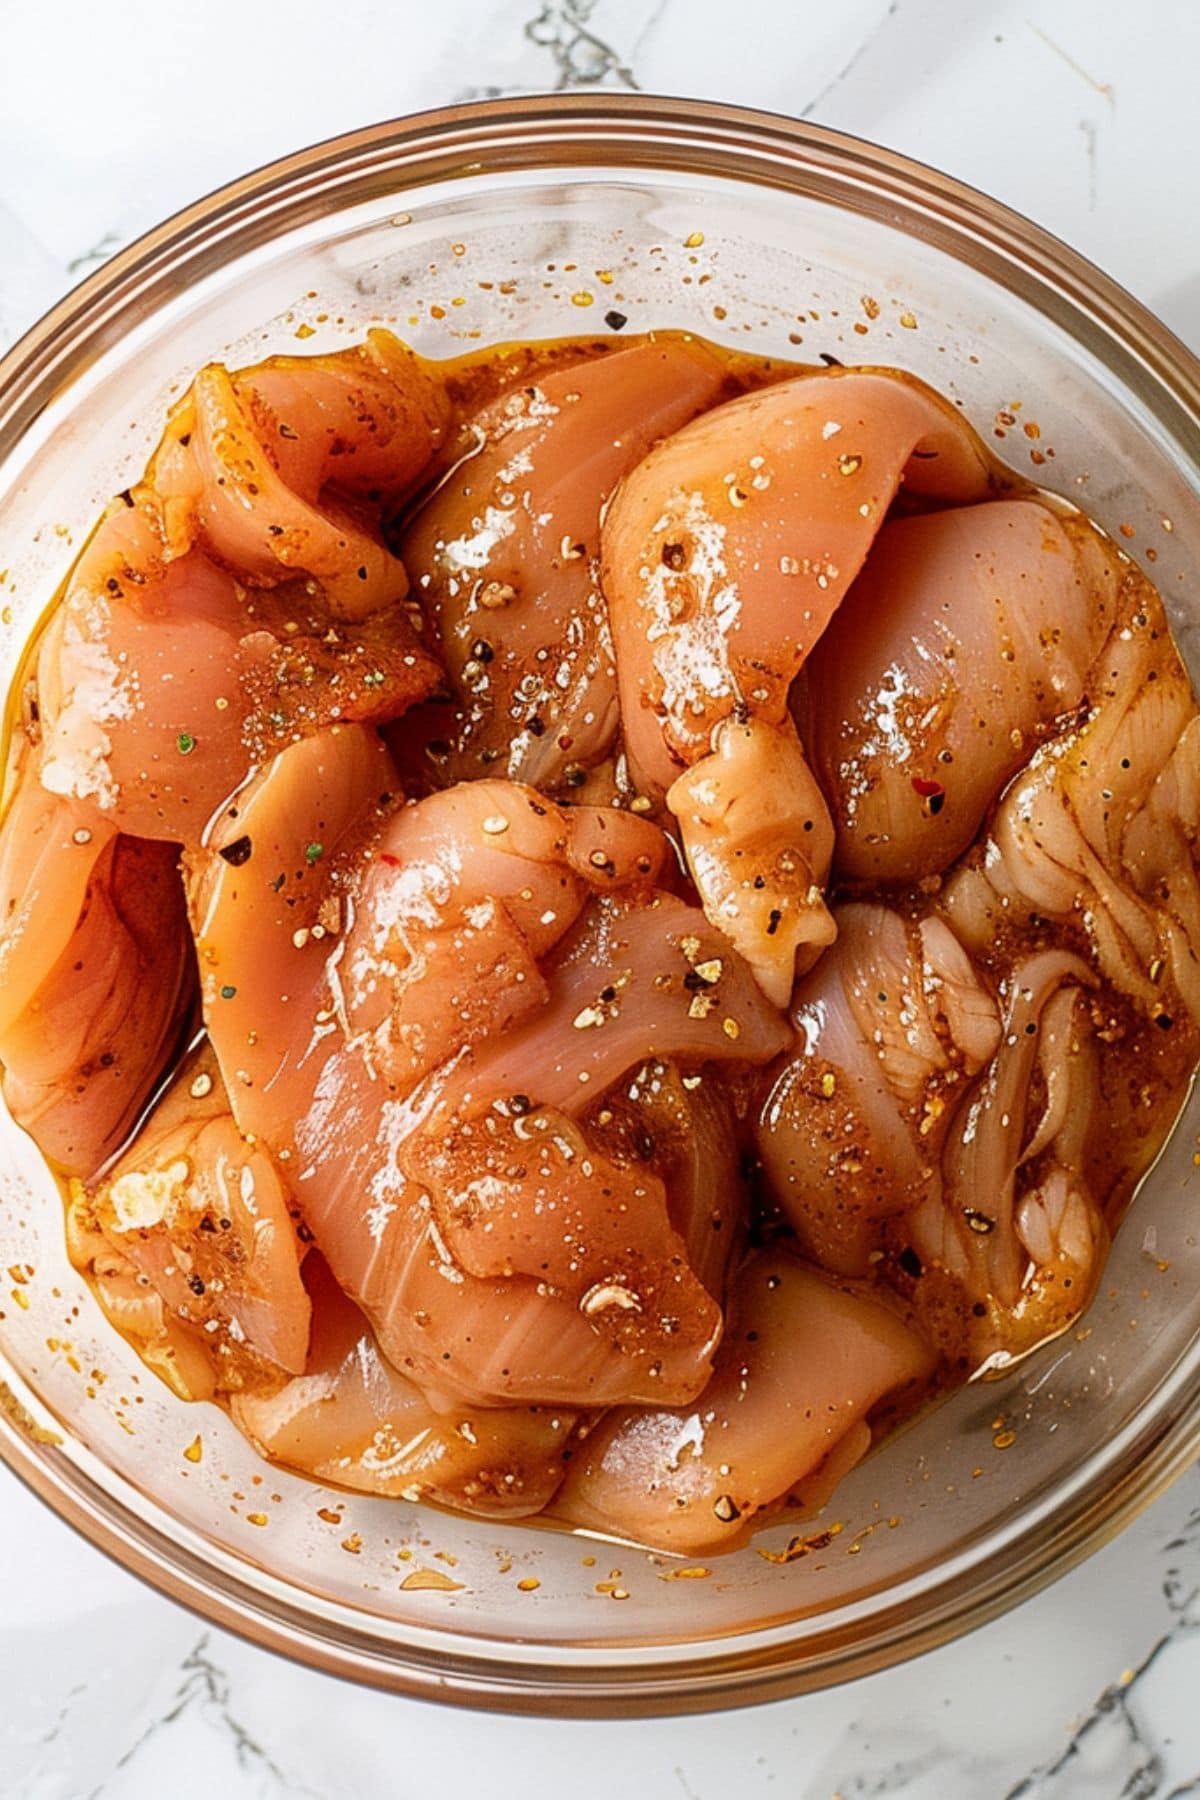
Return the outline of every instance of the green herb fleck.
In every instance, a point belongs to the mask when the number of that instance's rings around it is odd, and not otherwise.
[[[196,747],[196,740],[193,734],[182,730],[177,737],[177,749],[181,755],[190,755]]]
[[[236,986],[226,984],[221,987],[220,992],[220,997],[225,1000],[229,1000],[235,997],[237,990]]]
[[[324,845],[318,842],[312,842],[307,845],[305,855],[306,862],[310,867],[316,864],[324,855]]]

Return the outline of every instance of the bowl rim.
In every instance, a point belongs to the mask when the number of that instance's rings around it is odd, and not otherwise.
[[[1172,415],[1172,433],[1200,478],[1200,360],[1120,285],[1042,227],[953,177],[855,137],[764,111],[642,94],[575,92],[471,102],[389,120],[320,142],[226,184],[139,237],[66,294],[0,358],[0,465],[45,408],[88,368],[132,318],[152,313],[158,296],[222,245],[245,246],[247,231],[270,236],[350,191],[359,199],[475,172],[526,169],[538,148],[558,152],[556,167],[592,165],[599,150],[632,166],[698,171],[701,155],[723,176],[815,194],[831,173],[856,191],[861,210],[895,219],[897,207],[924,219],[987,274],[1035,282],[1042,312],[1077,329],[1082,321]],[[967,1567],[928,1587],[917,1610],[895,1598],[873,1609],[868,1636],[845,1623],[803,1636],[753,1627],[727,1639],[603,1653],[585,1644],[534,1659],[496,1641],[428,1632],[420,1642],[383,1642],[346,1607],[329,1606],[319,1619],[296,1588],[232,1558],[220,1570],[137,1506],[114,1495],[65,1449],[53,1416],[0,1355],[0,1460],[58,1515],[122,1566],[211,1622],[314,1668],[411,1696],[510,1712],[625,1717],[717,1709],[793,1695],[873,1672],[948,1641],[1029,1597],[1117,1534],[1200,1455],[1200,1340],[1195,1340],[1155,1397],[1159,1416],[1140,1418],[1102,1470],[1078,1481],[1015,1557],[989,1568],[985,1540]]]

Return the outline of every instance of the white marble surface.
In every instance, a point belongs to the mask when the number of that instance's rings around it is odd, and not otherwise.
[[[249,167],[307,142],[377,118],[484,92],[597,84],[722,98],[804,115],[894,145],[996,193],[1094,257],[1200,348],[1200,245],[1195,234],[1200,146],[1200,8],[1184,0],[870,0],[468,0],[344,0],[334,9],[312,1],[176,0],[45,0],[1,9],[5,79],[0,107],[0,341],[14,335],[77,276],[169,211]],[[904,1668],[819,1696],[718,1718],[614,1725],[488,1719],[361,1692],[289,1666],[197,1622],[104,1561],[0,1472],[0,1795],[33,1799],[288,1795],[408,1800],[435,1788],[449,1800],[628,1795],[637,1800],[721,1800],[731,1793],[809,1800],[895,1795],[911,1800],[1164,1800],[1200,1789],[1200,1474],[1183,1481],[1121,1538],[1046,1594],[969,1639]]]

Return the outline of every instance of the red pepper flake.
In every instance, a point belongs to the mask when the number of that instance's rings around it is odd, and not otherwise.
[[[943,784],[937,780],[918,777],[913,777],[911,783],[913,789],[926,803],[928,813],[935,817],[942,811],[945,801],[945,790]]]

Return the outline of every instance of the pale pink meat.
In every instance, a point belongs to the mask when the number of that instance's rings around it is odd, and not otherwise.
[[[1117,577],[1092,536],[1068,530],[1049,509],[1031,499],[1002,500],[887,523],[807,665],[806,743],[836,819],[838,869],[856,880],[912,879],[945,869],[971,842],[991,801],[1055,722],[1073,714],[1084,695],[1088,671],[1114,619]]]
[[[593,1430],[576,1452],[554,1511],[571,1523],[686,1555],[718,1549],[742,1533],[757,1513],[784,1497],[821,1463],[885,1396],[914,1387],[931,1373],[934,1356],[918,1336],[868,1292],[837,1286],[783,1250],[752,1256],[735,1281],[729,1303],[729,1323],[711,1382],[689,1408],[614,1411]]]
[[[911,493],[949,501],[980,499],[988,490],[986,466],[975,435],[945,402],[919,384],[888,373],[849,370],[801,376],[716,407],[660,445],[621,485],[606,516],[603,533],[604,581],[615,635],[624,739],[633,776],[654,799],[668,793],[706,910],[752,964],[767,994],[779,1005],[832,933],[823,898],[831,830],[825,804],[807,768],[788,713],[791,685],[852,584],[902,482]],[[774,790],[771,818],[763,817],[763,793]]]
[[[856,577],[897,489],[950,503],[982,498],[989,489],[985,463],[974,433],[947,403],[916,381],[886,372],[853,369],[805,374],[716,407],[666,440],[623,482],[606,516],[603,533],[604,583],[616,637],[623,730],[638,778],[664,792],[682,767],[709,753],[714,726],[741,708],[773,725],[783,723],[792,681]]]
[[[195,989],[194,960],[176,854],[171,846],[119,836],[107,842],[93,866],[69,938],[20,1013],[0,1032],[4,1099],[15,1119],[29,1131],[43,1152],[65,1173],[92,1178],[122,1146],[166,1065],[192,1007]]]
[[[235,1395],[230,1406],[235,1422],[267,1457],[317,1479],[359,1491],[458,1507],[477,1516],[516,1519],[544,1509],[565,1473],[575,1413],[554,1408],[475,1408],[435,1413],[418,1388],[386,1361],[365,1318],[341,1290],[318,1255],[306,1260],[305,1279],[313,1304],[313,1332],[304,1371],[278,1388]]]
[[[103,1264],[106,1254],[125,1266],[152,1289],[160,1305],[160,1322],[170,1320],[176,1334],[204,1346],[218,1385],[236,1388],[242,1379],[237,1372],[248,1354],[270,1365],[271,1371],[300,1372],[305,1367],[311,1306],[300,1276],[300,1250],[287,1192],[263,1147],[245,1139],[235,1123],[213,1058],[206,1052],[189,1060],[135,1144],[120,1158],[91,1196],[77,1202],[76,1259]]]
[[[899,1233],[916,1252],[922,1271],[915,1288],[916,1303],[947,1355],[966,1354],[976,1363],[999,1349],[1005,1354],[1030,1347],[1069,1323],[1088,1301],[1109,1239],[1103,1215],[1085,1180],[1084,1152],[1097,1100],[1097,1066],[1088,999],[1095,978],[1080,958],[1061,948],[1036,952],[1016,965],[1006,981],[1002,1037],[988,1065],[957,1110],[943,1153],[941,1189],[928,1195],[903,1223]],[[1029,1115],[1036,1094],[1040,1094],[1040,1115]]]
[[[463,424],[464,454],[403,536],[402,553],[428,626],[426,639],[447,667],[454,714],[427,735],[446,740],[436,764],[442,780],[465,779],[492,772],[555,790],[570,770],[590,766],[609,753],[618,723],[614,648],[599,579],[601,516],[616,483],[647,451],[717,397],[725,375],[721,364],[707,349],[690,339],[665,337],[544,374],[504,393]]]
[[[93,820],[90,808],[49,793],[37,779],[33,752],[25,751],[15,776],[15,787],[0,830],[0,1037],[18,1024],[24,1012],[68,946],[97,864],[115,834],[111,827]]]
[[[319,359],[286,358],[236,376],[214,364],[201,372],[173,416],[144,480],[115,500],[82,553],[39,649],[37,672],[43,739],[38,766],[44,787],[89,809],[95,820],[144,836],[197,844],[213,814],[255,767],[284,745],[338,719],[383,721],[431,692],[440,678],[436,662],[417,644],[403,606],[405,571],[381,542],[378,519],[386,495],[404,490],[434,452],[444,430],[447,403],[440,387],[396,341],[378,332],[368,346]]]
[[[654,826],[630,814],[585,808],[560,809],[513,783],[475,783],[397,810],[385,800],[391,766],[376,737],[349,726],[286,751],[245,791],[193,867],[193,904],[209,1028],[239,1120],[289,1163],[296,1197],[340,1284],[366,1308],[388,1357],[444,1404],[453,1396],[496,1404],[528,1400],[583,1405],[694,1392],[705,1380],[721,1321],[671,1227],[644,1219],[615,1238],[600,1185],[585,1190],[603,1252],[583,1293],[559,1265],[563,1285],[493,1263],[483,1276],[455,1256],[427,1183],[439,1135],[501,1104],[514,1114],[565,1104],[576,1114],[624,1073],[656,1055],[765,1061],[787,1042],[787,1029],[697,910],[652,887],[664,868],[665,842]],[[429,937],[456,925],[489,930],[504,916],[507,945],[546,986],[530,1019],[514,1026],[507,999],[498,1018],[491,1004],[492,963],[426,961]],[[645,1309],[587,1303],[588,1292],[616,1286],[636,1258]],[[603,1022],[575,1026],[585,986]],[[437,1038],[438,1012],[457,1021],[448,1038]],[[283,1019],[287,1029],[259,1033],[262,1018]],[[579,1081],[576,1045],[596,1085]]]
[[[689,866],[707,917],[748,961],[767,998],[785,1008],[796,976],[805,972],[834,938],[836,927],[823,899],[835,839],[828,808],[789,721],[778,726],[727,720],[716,728],[714,752],[679,775],[667,794],[667,806],[677,820]]]
[[[793,1012],[801,1047],[777,1072],[758,1117],[757,1144],[770,1189],[809,1254],[836,1271],[864,1276],[883,1239],[884,1222],[940,1193],[939,1154],[955,1107],[973,1076],[997,1047],[1000,1031],[996,1001],[943,921],[929,918],[914,926],[885,906],[857,903],[837,909],[838,940],[796,991]]]
[[[1140,574],[1128,571],[1118,604],[1117,620],[1092,669],[1086,713],[1038,750],[1002,796],[985,839],[951,872],[942,905],[966,945],[982,950],[1007,921],[1034,915],[1083,930],[1103,978],[1151,1018],[1185,1014],[1200,1023],[1200,911],[1196,875],[1200,798],[1193,765],[1198,743],[1196,698],[1168,631],[1160,600]]]
[[[723,1300],[727,1267],[737,1251],[744,1226],[746,1199],[741,1168],[737,1110],[719,1065],[687,1073],[676,1063],[655,1058],[631,1073],[609,1091],[582,1117],[591,1138],[628,1161],[649,1167],[664,1182],[671,1221],[683,1239],[689,1265],[720,1305]]]

